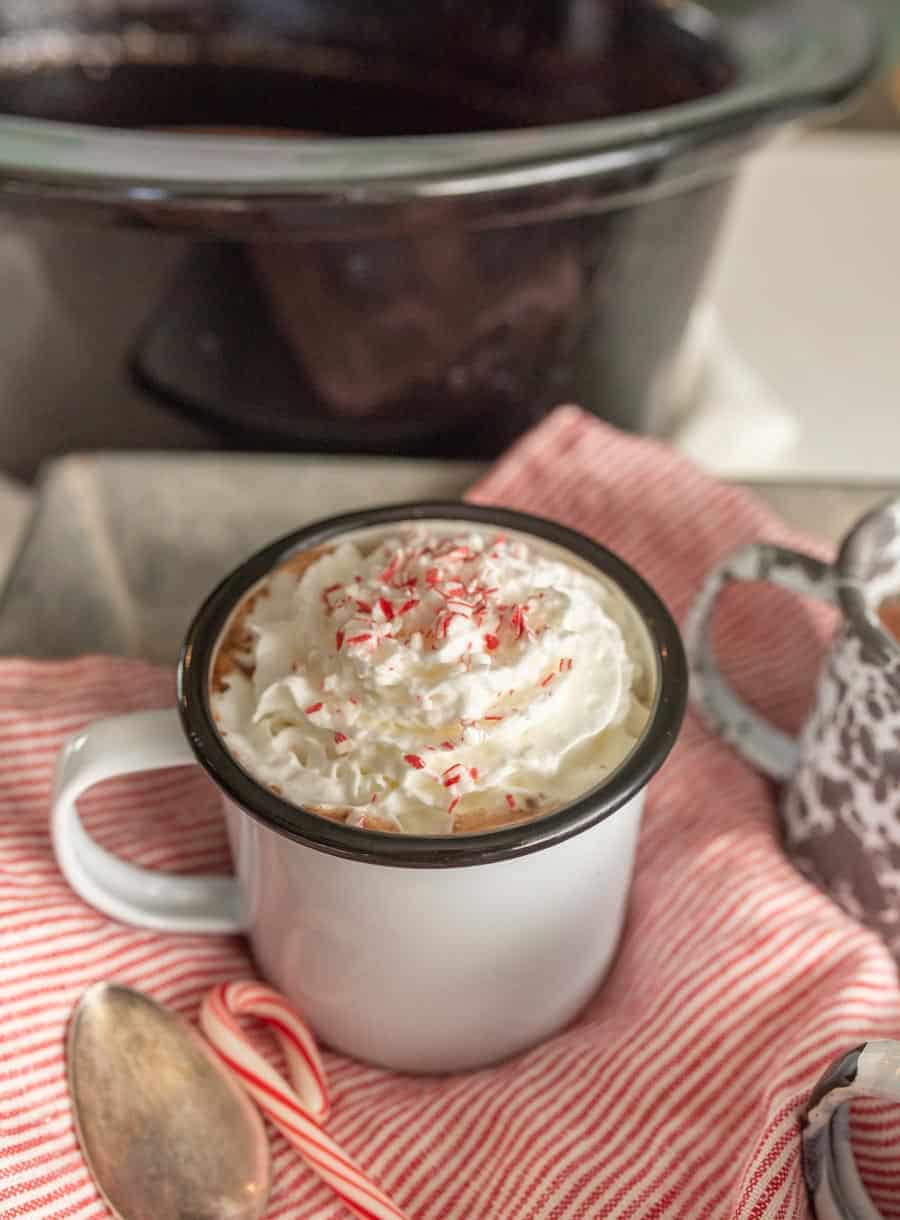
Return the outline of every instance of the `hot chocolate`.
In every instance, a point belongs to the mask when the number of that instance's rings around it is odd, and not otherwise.
[[[900,641],[900,595],[893,595],[883,600],[878,607],[878,616],[882,625],[896,640]]]
[[[571,802],[603,781],[628,755],[647,725],[655,680],[646,628],[618,587],[569,553],[530,537],[452,522],[428,522],[352,534],[325,548],[300,552],[273,572],[238,605],[219,643],[212,673],[210,705],[223,741],[244,770],[284,799],[328,818],[367,829],[414,834],[465,834],[536,818]]]

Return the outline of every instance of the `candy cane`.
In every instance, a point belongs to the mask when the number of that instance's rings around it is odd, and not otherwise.
[[[352,1212],[366,1220],[408,1220],[405,1216],[322,1129],[330,1111],[325,1073],[312,1034],[281,995],[260,983],[248,981],[221,984],[212,989],[203,1000],[199,1021],[206,1038],[248,1094]],[[254,1015],[270,1025],[284,1052],[295,1092],[257,1051],[236,1020],[235,1014]]]

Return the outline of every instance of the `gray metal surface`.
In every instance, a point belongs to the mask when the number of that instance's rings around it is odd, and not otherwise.
[[[63,657],[98,651],[172,662],[194,611],[213,586],[246,556],[281,534],[321,517],[381,502],[458,497],[483,469],[478,464],[378,459],[169,453],[72,456],[47,465],[38,492],[34,514],[0,601],[0,654]]]
[[[333,513],[379,503],[431,497],[456,498],[485,468],[478,464],[415,460],[165,453],[78,455],[53,462],[45,469],[31,523],[7,581],[0,605],[0,654],[63,657],[100,651],[172,663],[189,620],[207,592],[235,565],[261,545],[298,526]],[[852,521],[874,504],[900,492],[899,487],[769,483],[752,487],[791,524],[836,541]]]

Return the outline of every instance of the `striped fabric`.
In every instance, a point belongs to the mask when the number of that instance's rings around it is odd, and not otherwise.
[[[900,993],[892,960],[875,936],[856,925],[796,873],[780,851],[773,789],[689,718],[679,746],[650,789],[627,930],[611,977],[573,1027],[512,1062],[458,1078],[419,1079],[394,1075],[325,1053],[334,1106],[329,1131],[413,1219],[598,1220],[602,1217],[803,1217],[809,1214],[801,1174],[797,1110],[821,1070],[837,1052],[868,1037],[900,1036]],[[90,910],[68,891],[52,861],[47,821],[53,760],[64,736],[94,717],[169,703],[173,678],[141,663],[91,657],[61,664],[6,660],[0,670],[0,1217],[89,1218],[106,1216],[77,1152],[67,1100],[62,1050],[66,1018],[83,988],[101,978],[115,978],[144,989],[191,1019],[211,984],[253,972],[240,938],[160,935],[119,926]],[[628,438],[567,407],[522,440],[472,494],[477,501],[511,505],[560,519],[609,544],[646,574],[681,619],[708,568],[725,550],[750,539],[799,542],[749,496],[701,474],[661,444]],[[722,611],[717,648],[738,686],[784,728],[800,724],[831,614],[770,589],[732,593]],[[102,841],[134,861],[183,870],[225,868],[227,856],[213,792],[195,771],[104,784],[85,801],[85,818]],[[872,1104],[855,1117],[861,1168],[885,1216],[900,1216],[900,1113]],[[273,1131],[276,1180],[267,1216],[296,1220],[340,1220],[341,1206]]]

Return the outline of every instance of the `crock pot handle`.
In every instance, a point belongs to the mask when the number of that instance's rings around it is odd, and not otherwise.
[[[713,653],[711,639],[712,618],[719,596],[727,585],[737,582],[767,582],[799,594],[833,603],[837,600],[832,567],[814,557],[776,545],[760,543],[743,547],[733,552],[710,573],[685,622],[685,643],[689,662],[692,700],[708,727],[729,743],[752,764],[775,780],[786,780],[794,773],[798,758],[798,745],[795,739],[779,730],[751,708],[739,697],[721,671]]]
[[[124,861],[99,846],[84,829],[77,811],[77,798],[97,783],[117,776],[197,763],[182,732],[176,709],[141,712],[95,722],[69,739],[63,747],[57,765],[52,810],[52,840],[57,861],[68,883],[88,904],[124,923],[165,931],[215,933],[236,932],[243,928],[242,904],[236,878],[217,875],[177,875],[140,868]]]

